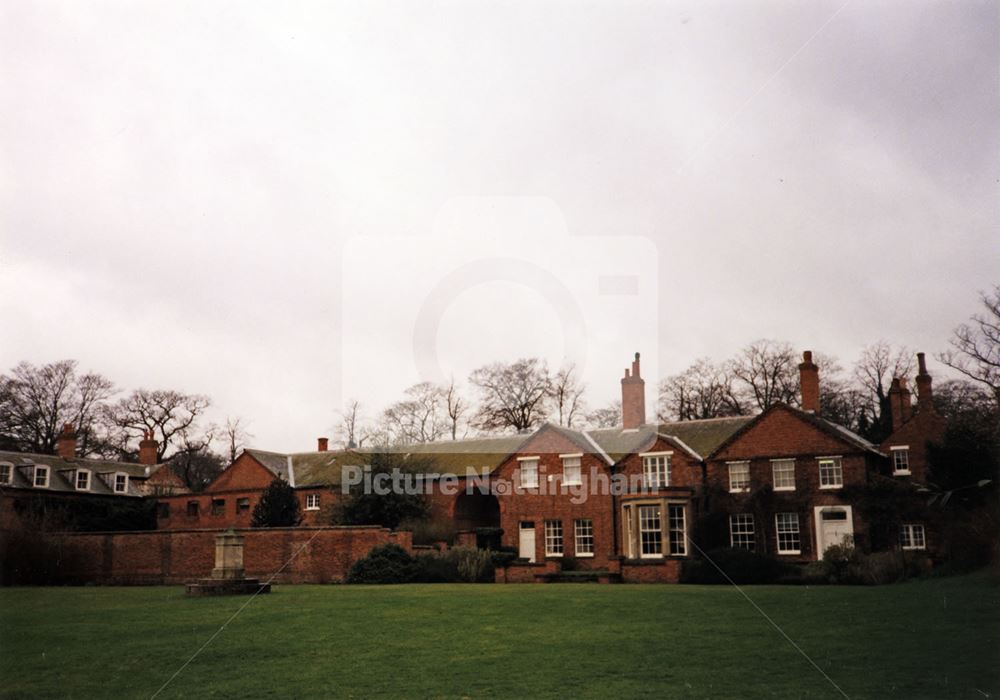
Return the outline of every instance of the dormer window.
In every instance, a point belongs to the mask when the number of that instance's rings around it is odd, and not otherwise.
[[[35,466],[33,483],[35,487],[46,488],[49,486],[49,468],[46,466]]]
[[[91,473],[90,471],[81,469],[76,471],[75,486],[77,490],[85,491],[90,490]]]
[[[126,493],[128,489],[128,482],[129,478],[127,474],[123,473],[114,473],[113,489],[115,493]]]
[[[0,484],[7,484],[11,483],[12,474],[13,466],[11,463],[0,463]]]
[[[904,446],[890,446],[890,450],[892,458],[893,470],[893,475],[907,475],[911,474],[908,456],[909,448],[905,444]]]

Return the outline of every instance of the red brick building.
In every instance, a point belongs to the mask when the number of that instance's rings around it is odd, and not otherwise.
[[[645,391],[638,354],[622,379],[623,427],[583,432],[547,424],[530,434],[397,447],[407,460],[423,465],[418,479],[428,492],[434,518],[465,532],[481,528],[502,528],[502,544],[517,550],[524,566],[547,572],[568,569],[597,572],[629,581],[676,581],[682,561],[698,554],[697,548],[738,547],[796,562],[819,559],[826,547],[849,538],[866,547],[868,526],[850,494],[877,478],[922,480],[926,472],[926,444],[939,440],[944,426],[930,404],[930,378],[920,354],[920,406],[913,413],[903,381],[892,385],[900,419],[888,441],[880,447],[819,415],[820,378],[809,351],[800,365],[801,409],[778,403],[756,416],[648,424],[645,420]],[[325,525],[340,494],[346,468],[366,465],[367,450],[329,451],[322,437],[315,452],[285,454],[248,449],[201,494],[160,497],[160,529],[246,527],[261,492],[276,477],[287,480],[298,494],[306,525]],[[924,522],[899,523],[901,545],[915,550],[928,546]],[[898,452],[907,449],[907,470]]]

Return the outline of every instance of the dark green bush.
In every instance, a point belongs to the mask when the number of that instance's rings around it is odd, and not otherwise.
[[[394,584],[409,583],[417,580],[419,572],[418,562],[403,549],[396,544],[388,544],[372,549],[367,556],[356,561],[349,570],[346,582],[353,584]]]
[[[687,583],[714,584],[723,584],[732,582],[738,584],[756,584],[773,583],[792,572],[792,567],[771,557],[740,549],[725,548],[708,552],[703,559],[686,560],[682,566],[681,581]]]

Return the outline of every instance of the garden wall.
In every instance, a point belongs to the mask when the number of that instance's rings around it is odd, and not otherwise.
[[[214,565],[215,537],[220,530],[175,530],[170,531],[95,533],[69,533],[53,536],[64,555],[59,558],[65,564],[59,572],[66,582],[126,585],[177,584],[209,576]],[[377,546],[393,543],[412,553],[411,532],[395,532],[379,527],[297,527],[299,528],[237,529],[245,538],[244,563],[246,576],[266,580],[280,570],[273,580],[277,583],[326,583],[344,580],[351,564]]]

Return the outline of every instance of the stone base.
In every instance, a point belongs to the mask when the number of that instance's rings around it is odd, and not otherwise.
[[[262,583],[257,579],[200,579],[200,580],[186,584],[186,596],[239,595],[262,593],[271,593],[271,583]]]

